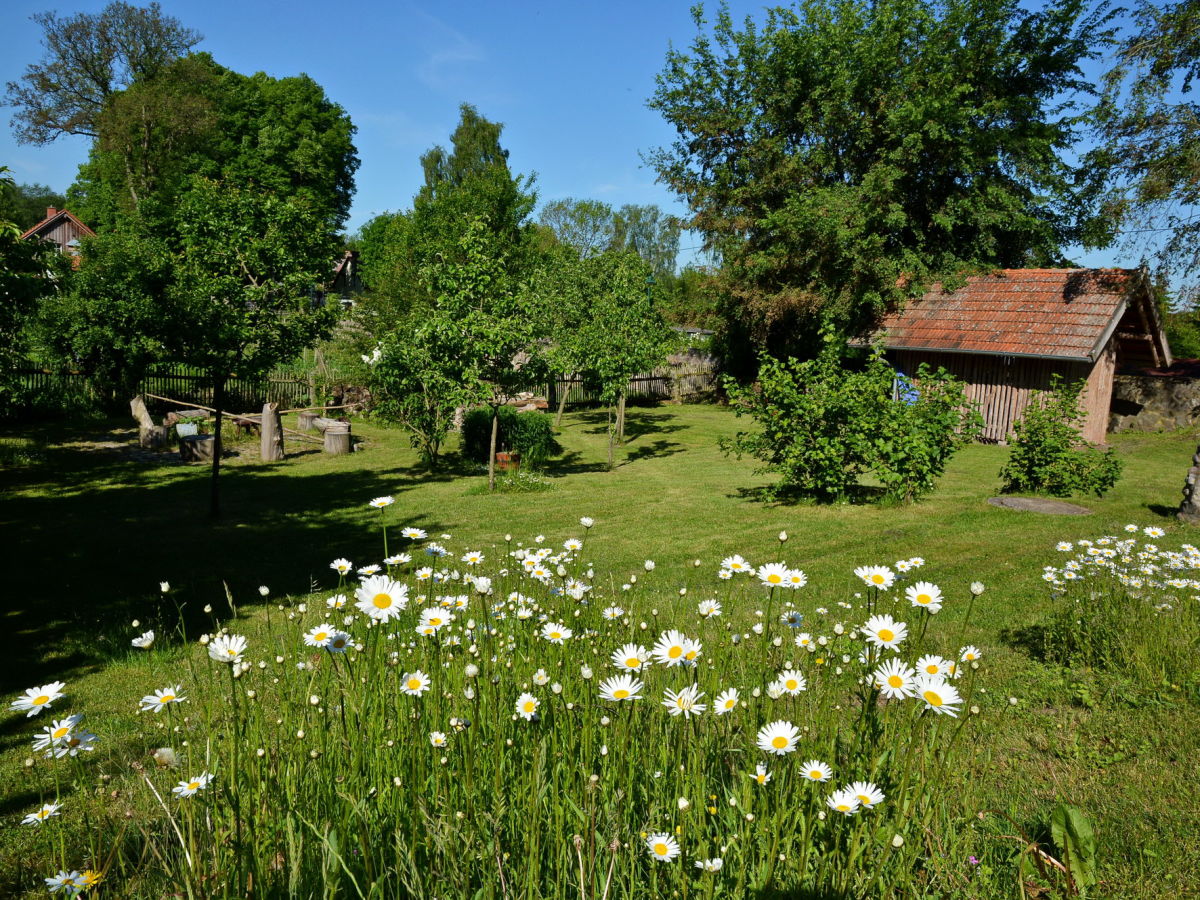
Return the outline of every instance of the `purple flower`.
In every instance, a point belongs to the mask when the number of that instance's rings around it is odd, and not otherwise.
[[[978,865],[980,862],[979,858],[973,855],[971,855],[968,860],[971,865]]]

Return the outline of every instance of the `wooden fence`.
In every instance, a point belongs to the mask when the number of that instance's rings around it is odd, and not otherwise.
[[[627,399],[671,400],[680,401],[704,397],[712,393],[717,387],[717,375],[714,361],[710,358],[689,356],[677,363],[656,368],[650,372],[637,374],[629,381],[626,392]],[[600,403],[599,391],[577,378],[559,378],[547,387],[547,395],[552,407],[561,399],[561,392],[567,391],[567,406]]]
[[[258,409],[266,402],[279,402],[285,409],[304,406],[310,403],[310,385],[292,376],[278,377],[274,374],[262,379],[230,379],[227,383],[225,409],[237,412],[246,412]],[[92,405],[100,399],[90,376],[77,372],[61,373],[38,369],[20,369],[17,373],[23,386],[38,396],[41,405],[53,408],[68,409]],[[159,366],[154,368],[139,382],[137,393],[152,393],[190,403],[212,406],[213,391],[208,378],[184,366]],[[149,404],[154,409],[156,401]]]

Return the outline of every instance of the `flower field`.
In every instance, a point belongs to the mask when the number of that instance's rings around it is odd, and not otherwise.
[[[1196,553],[1176,530],[1114,524],[1027,536],[1019,572],[1003,573],[1013,556],[966,565],[950,531],[921,542],[865,532],[847,552],[815,551],[822,534],[805,525],[745,538],[723,533],[682,559],[668,536],[631,534],[605,499],[534,522],[510,513],[514,528],[431,528],[411,500],[365,496],[352,514],[369,538],[312,562],[313,592],[285,593],[267,585],[203,596],[165,582],[149,612],[120,622],[104,669],[43,669],[11,691],[4,729],[5,891],[96,896],[731,897],[992,897],[1069,894],[1067,876],[1029,848],[1063,860],[1048,823],[1061,802],[1078,806],[1096,827],[1089,895],[1133,896],[1143,871],[1149,896],[1186,873],[1148,853],[1144,828],[1175,836],[1184,859],[1197,740],[1188,722],[1195,703]],[[1033,603],[1030,634],[996,625],[1018,604]],[[817,508],[787,513],[795,521],[832,515]],[[1178,796],[1152,814],[1142,798]],[[554,492],[518,503],[562,505]],[[862,513],[905,522],[906,510]],[[1099,622],[1130,625],[1101,635]]]

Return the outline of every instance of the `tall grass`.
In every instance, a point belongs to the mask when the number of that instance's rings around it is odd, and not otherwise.
[[[241,648],[236,617],[217,622],[179,664],[162,637],[146,652],[161,659],[159,688],[183,701],[142,702],[162,727],[161,767],[140,772],[145,812],[67,833],[66,812],[98,783],[84,753],[52,760],[63,813],[31,828],[59,829],[57,878],[85,872],[115,895],[579,898],[799,896],[828,897],[922,896],[947,890],[939,872],[958,853],[962,812],[956,799],[974,721],[1006,710],[980,688],[979,650],[960,651],[961,627],[949,636],[916,597],[937,592],[913,584],[920,561],[904,561],[871,586],[848,573],[842,586],[812,585],[787,565],[693,570],[684,588],[667,587],[650,561],[622,584],[588,565],[589,526],[559,545],[510,539],[480,560],[448,538],[400,537],[379,501],[387,564],[354,573],[344,561],[334,593],[270,607],[262,628]],[[886,661],[917,666],[933,670],[926,680],[899,664],[900,687],[877,673]],[[604,699],[621,674],[636,680],[627,699]],[[744,631],[722,610],[754,610]],[[156,748],[132,747],[136,759]],[[968,596],[943,600],[969,607]]]

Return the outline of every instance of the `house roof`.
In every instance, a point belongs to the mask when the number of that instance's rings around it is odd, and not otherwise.
[[[1094,361],[1107,343],[1131,303],[1141,304],[1149,298],[1140,271],[1119,269],[1004,269],[985,275],[968,277],[964,285],[949,293],[936,284],[925,296],[884,317],[880,329],[886,348]],[[1153,303],[1145,303],[1153,315]]]
[[[27,239],[33,236],[43,237],[49,234],[65,222],[70,222],[79,234],[91,237],[95,236],[95,232],[68,210],[64,209],[60,210],[53,207],[49,207],[45,218],[22,234],[20,239]]]

